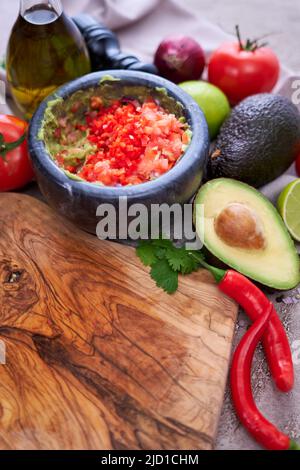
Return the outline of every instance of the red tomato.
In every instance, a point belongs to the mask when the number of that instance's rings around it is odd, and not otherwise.
[[[296,171],[298,176],[300,177],[300,154],[299,154],[296,160]]]
[[[22,187],[33,179],[34,175],[32,167],[29,159],[28,152],[26,135],[28,123],[16,117],[8,115],[0,115],[0,191],[7,191],[21,188]]]
[[[275,85],[279,77],[280,65],[277,57],[271,49],[263,45],[262,47],[255,41],[250,41],[242,42],[237,30],[239,40],[234,43],[225,43],[213,53],[210,59],[208,67],[208,77],[210,82],[221,89],[226,95],[233,106],[243,99],[251,95],[264,92],[270,92]]]

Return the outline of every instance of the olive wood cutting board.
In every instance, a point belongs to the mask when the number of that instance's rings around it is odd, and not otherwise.
[[[0,449],[212,449],[223,399],[237,309],[236,305],[218,291],[210,275],[203,270],[180,279],[179,291],[170,296],[156,286],[131,247],[100,240],[79,230],[61,218],[42,202],[25,195],[5,193],[0,195],[0,306],[0,337],[2,349],[6,348],[6,363],[0,366]]]

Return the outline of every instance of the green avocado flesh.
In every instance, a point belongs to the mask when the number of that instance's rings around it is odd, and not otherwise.
[[[92,97],[100,97],[105,107],[108,106],[114,101],[124,98],[134,99],[142,103],[150,96],[159,102],[162,107],[171,113],[175,114],[178,119],[185,120],[183,105],[170,96],[164,88],[151,88],[144,86],[127,84],[118,79],[108,75],[103,77],[97,86],[82,90],[77,91],[65,99],[58,97],[48,102],[43,121],[37,137],[44,142],[48,153],[53,159],[58,153],[63,151],[63,158],[70,165],[74,164],[78,159],[84,161],[86,157],[96,151],[96,147],[87,140],[87,131],[76,131],[76,142],[70,142],[66,139],[66,143],[62,145],[58,140],[54,138],[54,133],[59,126],[62,130],[62,136],[72,128],[73,123],[85,125],[86,114],[90,110],[90,101]],[[64,172],[70,177],[70,173]],[[60,123],[64,122],[63,127]]]
[[[224,263],[245,275],[265,285],[282,290],[287,290],[295,287],[300,281],[300,272],[299,257],[294,244],[280,216],[272,204],[258,191],[244,183],[228,178],[220,178],[208,182],[200,189],[195,199],[194,218],[197,231],[200,235],[201,219],[201,209],[200,205],[204,205],[204,245],[210,252]]]

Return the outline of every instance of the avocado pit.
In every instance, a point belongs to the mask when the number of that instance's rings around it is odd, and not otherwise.
[[[251,250],[260,250],[265,248],[266,243],[263,231],[263,226],[259,218],[255,212],[244,204],[240,203],[230,203],[219,213],[214,222],[216,234],[223,242],[232,247],[236,247]]]

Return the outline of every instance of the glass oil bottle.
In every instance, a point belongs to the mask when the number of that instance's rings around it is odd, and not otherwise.
[[[25,118],[29,119],[43,99],[61,85],[71,80],[90,72],[91,66],[88,52],[81,34],[75,24],[63,11],[60,0],[20,0],[20,12],[10,36],[7,52],[6,64],[8,80],[14,100]]]

